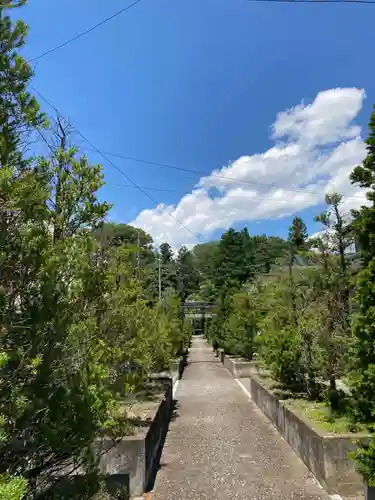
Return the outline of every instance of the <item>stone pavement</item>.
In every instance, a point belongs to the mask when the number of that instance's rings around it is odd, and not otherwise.
[[[189,362],[177,391],[177,404],[175,417],[170,425],[154,488],[145,498],[152,500],[315,500],[329,500],[329,496],[317,483],[312,475],[272,425],[249,399],[239,385],[217,359],[203,338],[195,337],[190,351]]]

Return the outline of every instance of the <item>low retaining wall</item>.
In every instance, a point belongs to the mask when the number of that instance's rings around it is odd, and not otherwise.
[[[92,445],[91,450],[98,459],[98,469],[104,479],[106,498],[114,500],[127,500],[135,496],[141,496],[153,483],[173,408],[172,383],[171,378],[159,378],[159,382],[163,382],[164,390],[158,401],[151,405],[146,417],[141,420],[134,435],[124,437],[119,439],[115,439],[105,436],[96,439]],[[78,492],[80,486],[85,485],[87,473],[83,467],[74,468],[74,464],[68,463],[57,473],[51,475],[52,482],[56,482],[56,477],[60,477],[52,492],[59,492],[59,498],[69,500],[77,500],[81,497]]]
[[[172,363],[170,371],[170,375],[174,383],[181,378],[185,367],[187,355],[187,351],[184,356],[182,356],[179,358],[175,359]]]
[[[223,364],[233,376],[235,378],[247,378],[251,377],[251,375],[254,369],[252,363],[244,359],[233,357],[224,354]]]
[[[92,446],[92,450],[95,456],[99,458],[99,471],[104,477],[105,486],[108,497],[114,500],[127,500],[132,497],[142,496],[153,484],[172,413],[174,406],[173,388],[176,382],[182,375],[186,361],[186,355],[173,361],[169,372],[153,374],[151,378],[162,383],[164,389],[160,398],[151,405],[146,418],[139,422],[135,434],[118,439],[113,439],[105,436],[97,439]],[[67,492],[69,487],[74,490],[80,482],[85,481],[85,471],[79,468],[70,475],[60,481],[62,490]],[[72,468],[67,466],[61,470],[61,475],[67,474]],[[71,499],[75,498],[72,493]]]
[[[107,484],[114,483],[111,489],[117,484],[128,485],[128,496],[141,496],[147,489],[154,476],[156,467],[159,459],[173,409],[172,379],[164,379],[165,387],[164,397],[154,410],[150,411],[147,424],[143,427],[139,427],[135,435],[125,437],[115,441],[109,438],[102,438],[95,443],[94,450],[100,458],[99,467],[100,471],[107,479]],[[119,498],[126,498],[123,491],[124,497]]]
[[[175,359],[172,363],[169,371],[167,372],[157,373],[152,375],[152,379],[162,379],[169,378],[172,380],[173,388],[173,399],[175,396],[176,382],[181,379],[183,372],[185,368],[188,352],[187,350],[184,355],[180,357]]]
[[[264,413],[280,432],[284,438],[328,492],[344,495],[364,494],[364,483],[362,477],[356,472],[355,465],[348,457],[348,453],[355,450],[358,446],[358,439],[366,443],[368,436],[364,434],[350,434],[340,435],[326,434],[322,431],[312,426],[311,422],[301,413],[287,407],[286,403],[277,399],[253,373],[250,377],[250,390],[252,399],[260,409]]]
[[[181,357],[172,361],[169,371],[158,373],[156,373],[152,374],[152,378],[155,379],[163,379],[170,378],[172,381],[174,383],[181,378],[184,369],[186,357]]]

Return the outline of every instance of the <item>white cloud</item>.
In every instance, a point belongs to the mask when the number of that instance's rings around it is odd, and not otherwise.
[[[287,136],[289,139],[299,141],[309,146],[329,144],[342,140],[355,137],[359,135],[360,131],[359,126],[351,125],[351,121],[356,117],[362,106],[362,101],[364,97],[364,91],[354,88],[336,88],[319,93],[313,103],[309,105],[301,104],[291,109],[278,113],[276,121],[273,127],[273,137],[278,138]]]
[[[291,109],[278,113],[272,128],[272,139],[279,141],[264,153],[242,156],[232,163],[201,178],[197,186],[182,198],[176,206],[160,205],[154,209],[142,211],[131,224],[140,227],[152,235],[156,244],[167,241],[174,247],[184,244],[197,243],[196,232],[207,238],[214,230],[227,228],[236,221],[252,221],[261,219],[280,218],[323,202],[325,193],[335,190],[344,195],[343,205],[348,210],[362,204],[365,199],[364,192],[351,185],[348,177],[354,165],[361,163],[366,153],[365,146],[360,135],[361,129],[353,122],[361,109],[365,95],[364,90],[353,88],[338,88],[320,92],[312,103],[307,105],[303,103]],[[211,195],[210,188],[216,188],[216,195]]]

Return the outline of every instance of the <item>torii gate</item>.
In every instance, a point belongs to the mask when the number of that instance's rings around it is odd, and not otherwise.
[[[194,333],[199,333],[204,334],[205,330],[205,326],[206,318],[210,318],[216,315],[214,311],[216,308],[216,304],[200,301],[187,301],[181,304],[181,318],[183,322],[186,317],[192,319],[194,327]],[[199,326],[197,329],[195,320],[199,320]],[[190,310],[191,312],[186,313],[186,310]]]

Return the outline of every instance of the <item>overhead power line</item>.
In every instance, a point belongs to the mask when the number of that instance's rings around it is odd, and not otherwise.
[[[159,204],[143,191],[166,191],[173,192],[173,190],[150,188],[140,186],[133,181],[116,165],[107,157],[112,156],[117,158],[161,167],[165,168],[174,169],[190,173],[198,174],[206,177],[213,174],[208,174],[204,172],[159,162],[141,159],[131,156],[127,156],[100,150],[94,146],[76,129],[76,131],[86,143],[90,145],[92,149],[88,148],[83,148],[89,151],[93,151],[98,153],[113,167],[129,180],[133,184],[124,187],[132,187],[137,189],[141,189],[144,194],[155,203]],[[316,191],[310,190],[303,188],[286,187],[286,188],[276,186],[275,184],[265,183],[258,183],[221,175],[215,173],[215,177],[222,178],[229,181],[247,185],[258,188],[277,189],[282,189],[289,191],[305,194],[312,194],[317,195]],[[57,108],[49,101],[34,87],[31,88],[59,115],[61,115]],[[267,195],[257,193],[257,197],[263,200],[272,200],[273,202],[277,202],[274,197]],[[358,199],[362,199],[362,196],[353,195],[347,197]],[[42,136],[44,143],[45,141],[51,150],[51,148],[43,135]],[[168,214],[179,223],[183,224],[179,221],[176,220],[172,214]],[[293,169],[292,173],[289,174],[290,177],[296,169]],[[38,127],[38,131],[41,136],[41,133]],[[185,228],[190,232],[192,232],[189,229]],[[193,234],[198,237],[194,232]]]
[[[157,206],[158,202],[146,192],[149,188],[142,187],[134,181],[107,157],[112,153],[106,153],[99,149],[90,141],[75,127],[76,133],[96,152],[103,158],[114,168],[132,184],[128,187],[134,187],[140,191]],[[171,213],[167,212],[168,215],[183,228],[195,237],[198,241],[202,242],[203,238],[198,234],[191,230],[179,220]],[[38,96],[50,107],[54,110],[57,115],[62,117],[62,115],[58,109],[42,94],[34,87],[31,87]],[[135,161],[166,167],[167,165],[152,161],[136,159],[133,157],[123,157],[128,160],[131,159]],[[275,198],[257,193],[256,197],[265,200],[269,199],[276,203],[283,203],[283,200],[275,200]],[[271,188],[277,188],[277,186],[270,184],[259,184],[242,181],[253,186],[259,186]],[[309,191],[305,189],[287,188],[284,189],[305,193],[316,194],[316,191]],[[195,171],[179,167],[169,165],[167,168],[174,168],[195,173],[199,173],[199,171]],[[40,129],[37,129],[46,143],[50,147],[41,133]],[[349,197],[363,199],[361,197],[354,195]],[[234,178],[229,179],[233,181],[241,182]],[[206,172],[201,174],[207,176]],[[225,175],[221,177],[228,179]],[[120,157],[123,155],[115,155]]]
[[[104,154],[99,149],[94,146],[92,142],[87,139],[77,128],[76,130],[77,132],[85,142],[95,149],[97,153],[105,159],[109,163],[122,175],[136,188],[140,191],[156,205],[160,204],[154,199],[154,198],[147,193],[147,191],[140,186],[134,181],[125,173],[119,168]],[[175,217],[172,213],[168,212],[169,216],[182,227],[200,241],[202,238],[198,234],[191,230]]]
[[[45,136],[41,130],[37,125],[36,129],[43,142],[45,143],[52,154],[55,154],[55,151],[52,145],[50,144]],[[157,188],[141,186],[144,190],[148,191],[161,192],[176,192],[179,190],[173,189]],[[133,188],[136,187],[130,184],[121,184],[109,182],[105,181],[105,185],[108,185],[116,187],[127,188]]]
[[[199,170],[182,167],[175,165],[143,159],[132,156],[118,154],[106,151],[102,151],[105,155],[114,157],[128,161],[132,161],[153,166],[176,170],[199,175],[205,177],[211,176],[231,182],[239,184],[243,184],[254,188],[271,189],[283,189],[289,191],[300,193],[316,194],[316,191],[303,188],[289,187],[280,187],[270,183],[262,183],[245,180],[218,174],[209,174]],[[290,177],[295,169],[287,176]],[[90,151],[89,147],[84,149]]]
[[[143,159],[131,156],[123,155],[116,153],[109,152],[105,151],[106,155],[129,161],[165,168],[172,169],[185,172],[199,175],[205,177],[213,176],[230,182],[234,182],[240,184],[244,184],[248,185],[252,187],[263,188],[271,188],[276,186],[268,183],[259,183],[255,182],[219,174],[209,174],[200,170],[192,169],[175,165]],[[287,188],[290,190],[301,192],[308,192],[308,190],[295,188]]]
[[[119,10],[119,11],[108,17],[91,27],[56,46],[49,49],[39,55],[32,58],[28,61],[29,63],[34,62],[54,52],[83,37],[129,10],[141,2],[141,0],[135,0],[134,2]],[[373,5],[375,4],[375,0],[246,0],[251,3],[278,3],[301,4],[301,3],[308,4],[366,4]]]
[[[112,156],[127,160],[132,160],[138,162],[145,163],[168,168],[173,168],[187,172],[198,173],[200,171],[193,170],[152,161],[138,159],[133,157],[120,155],[118,154],[102,151],[105,155]],[[249,184],[254,187],[266,187],[270,189],[274,189],[278,187],[273,184],[254,184],[250,181],[244,181],[233,178],[229,178],[231,181],[236,182]],[[262,201],[270,200],[274,203],[283,203],[283,200],[277,200],[270,195],[257,193],[256,198]],[[315,191],[310,190],[286,187],[288,188],[280,188],[293,191],[300,193],[316,194]],[[176,192],[179,190],[162,189],[140,186],[143,189],[147,191],[172,192]],[[137,186],[131,185],[125,185],[105,182],[108,185],[130,188],[137,188]],[[44,136],[43,136],[38,127],[38,131],[42,138],[52,152],[51,147]],[[361,196],[353,195],[350,198],[363,199]],[[83,148],[86,150],[95,152],[95,149]],[[290,177],[296,169],[296,168],[287,176]],[[57,109],[53,108],[57,113],[59,113]],[[229,179],[225,176],[221,176],[225,179]],[[202,172],[201,175],[208,175]]]
[[[152,196],[148,194],[146,190],[139,185],[116,165],[80,131],[75,127],[76,133],[91,147],[114,168],[131,183],[131,185],[137,189],[141,192],[156,205],[160,204]],[[59,110],[40,92],[32,85],[32,90],[52,109],[58,114],[56,115],[63,117]],[[170,217],[182,227],[200,241],[202,241],[202,237],[193,231],[191,230],[180,221],[171,213],[167,212]]]
[[[151,187],[139,186],[143,189],[147,191],[162,192],[164,192],[175,193],[179,191],[176,189],[156,188]],[[128,184],[129,185],[114,183],[110,182],[106,182],[106,185],[115,186],[113,187],[135,188],[135,186]]]
[[[90,33],[129,10],[141,2],[141,0],[135,0],[134,2],[128,5],[120,10],[114,14],[104,19],[95,25],[78,34],[73,37],[54,47],[49,49],[37,56],[32,58],[28,61],[29,63],[34,62],[58,50],[79,39]]]

